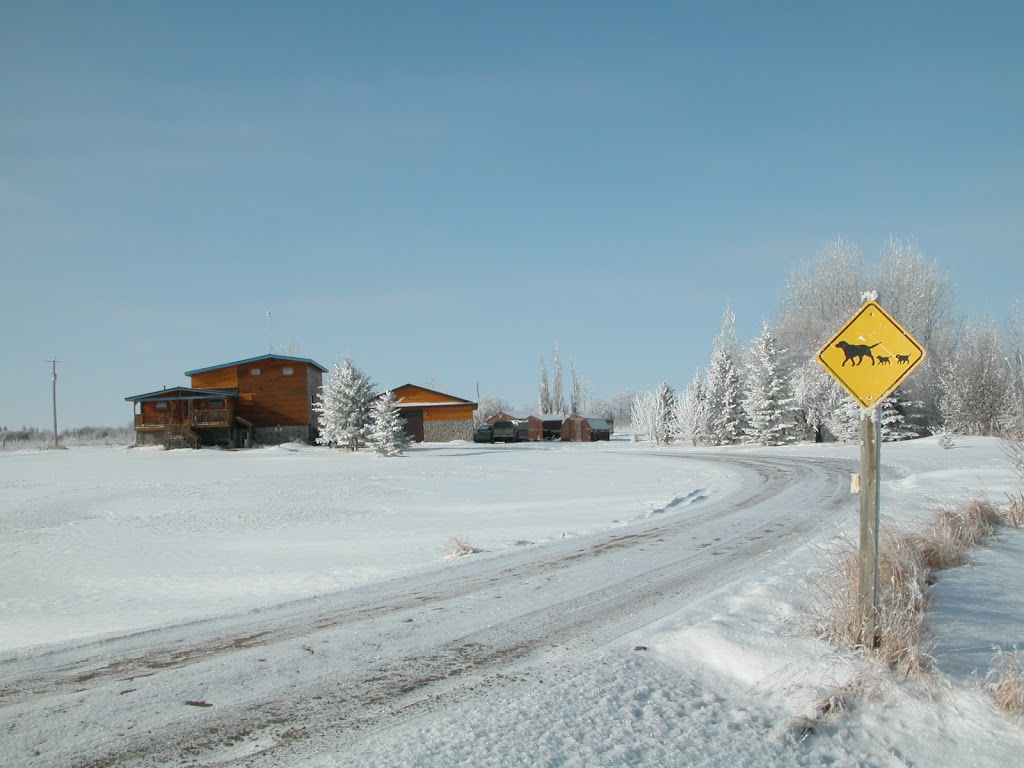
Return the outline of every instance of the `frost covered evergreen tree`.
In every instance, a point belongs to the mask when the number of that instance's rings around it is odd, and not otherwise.
[[[321,389],[312,409],[317,413],[320,430],[317,443],[358,450],[365,440],[371,402],[373,397],[372,382],[346,355],[342,363],[335,363],[335,369]]]
[[[774,446],[796,441],[794,404],[782,359],[784,351],[779,349],[773,333],[765,322],[761,332],[748,349],[746,359],[746,385],[742,401],[743,410],[745,414],[745,439],[750,442],[767,446]]]
[[[893,442],[911,439],[921,435],[914,426],[911,417],[915,406],[920,406],[917,402],[904,399],[898,392],[893,392],[877,406],[878,414],[878,421],[882,442]]]
[[[370,409],[370,421],[367,434],[367,443],[379,456],[390,457],[401,455],[408,446],[411,438],[404,429],[405,421],[400,414],[400,409],[395,399],[394,392],[389,390],[372,402]]]
[[[655,407],[657,411],[656,420],[656,427],[653,436],[658,445],[667,445],[671,441],[672,433],[672,423],[673,415],[676,409],[676,399],[674,389],[666,382],[661,382],[655,394]]]
[[[706,389],[708,413],[707,430],[708,442],[713,445],[726,445],[739,443],[744,433],[744,417],[742,403],[742,383],[736,358],[735,316],[731,309],[726,309],[722,327],[715,340],[707,374]]]

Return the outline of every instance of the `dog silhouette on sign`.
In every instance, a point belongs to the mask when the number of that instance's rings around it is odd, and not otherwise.
[[[897,363],[905,365],[909,365],[910,361],[910,354],[906,355],[896,355]]]
[[[875,360],[871,350],[881,343],[877,343],[872,345],[858,345],[850,344],[845,341],[839,341],[834,347],[844,350],[845,358],[841,366],[845,366],[849,361],[853,365],[860,365],[864,357],[868,357],[874,366]]]

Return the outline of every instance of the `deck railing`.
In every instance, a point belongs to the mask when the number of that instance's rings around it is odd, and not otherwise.
[[[191,423],[195,426],[225,426],[229,424],[230,413],[228,409],[207,409],[193,411]]]
[[[136,429],[165,429],[172,426],[183,424],[198,427],[206,427],[229,426],[231,422],[231,409],[203,409],[194,411],[185,422],[170,413],[150,413],[136,414],[134,423]]]

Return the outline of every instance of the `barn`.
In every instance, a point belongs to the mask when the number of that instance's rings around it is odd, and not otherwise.
[[[534,441],[547,440],[559,440],[563,423],[563,416],[556,414],[546,414],[538,416],[531,415],[527,419],[529,426],[529,439]]]
[[[413,384],[405,384],[393,390],[401,415],[406,421],[406,430],[416,442],[444,442],[456,440],[473,441],[473,414],[477,407],[477,403]]]
[[[593,442],[601,440],[610,440],[612,428],[607,419],[595,417],[570,416],[564,422],[561,428],[560,437],[562,441]]]
[[[322,375],[328,370],[311,359],[269,354],[185,372],[191,380],[191,386],[166,389],[125,398],[135,407],[134,420],[137,444],[163,444],[173,448],[183,444],[195,448],[205,445],[224,445],[238,447],[255,443],[313,442],[317,432],[317,421],[312,406],[322,384]]]

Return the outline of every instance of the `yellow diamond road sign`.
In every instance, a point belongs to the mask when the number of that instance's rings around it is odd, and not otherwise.
[[[863,408],[872,408],[892,393],[923,360],[926,354],[922,346],[874,301],[868,301],[826,345],[816,356],[819,362]]]

